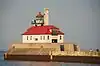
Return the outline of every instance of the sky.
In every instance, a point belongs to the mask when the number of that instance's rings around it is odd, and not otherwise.
[[[31,20],[36,14],[36,13],[40,11],[43,12],[44,8],[49,8],[50,12],[50,19],[49,24],[52,24],[60,28],[65,34],[65,39],[64,41],[72,42],[78,44],[82,49],[99,48],[100,48],[100,31],[99,27],[100,23],[100,0],[0,0],[0,49],[7,49],[10,44],[15,43],[21,42],[21,35],[30,25],[31,27]]]
[[[52,24],[60,28],[65,34],[65,39],[64,41],[72,42],[77,44],[78,45],[83,49],[98,48],[100,48],[100,31],[99,27],[100,23],[99,20],[100,22],[100,0],[0,0],[0,49],[7,49],[10,44],[15,43],[21,42],[21,35],[30,25],[31,27],[31,21],[32,17],[36,17],[35,16],[39,11],[43,12],[44,8],[49,8],[50,12],[50,19],[49,24]]]

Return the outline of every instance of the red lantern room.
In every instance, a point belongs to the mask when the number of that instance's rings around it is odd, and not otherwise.
[[[35,26],[43,26],[44,22],[44,15],[41,14],[41,12],[38,12],[36,16],[36,20],[35,18],[33,22],[32,20],[32,24]]]
[[[38,12],[38,15],[37,13],[36,18],[41,17],[41,18],[44,17],[41,13],[42,12]]]

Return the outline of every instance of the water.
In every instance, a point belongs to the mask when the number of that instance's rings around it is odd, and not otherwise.
[[[0,66],[100,66],[100,65],[93,64],[89,64],[75,63],[65,63],[51,62],[37,62],[23,61],[6,61],[3,59],[3,55],[5,52],[4,51],[0,51]]]

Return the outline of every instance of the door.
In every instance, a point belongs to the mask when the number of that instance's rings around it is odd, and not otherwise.
[[[60,45],[60,51],[64,51],[64,45]]]
[[[57,43],[57,39],[52,39],[52,43]]]

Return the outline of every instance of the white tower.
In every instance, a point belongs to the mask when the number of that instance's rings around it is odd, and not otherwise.
[[[48,8],[44,8],[44,26],[47,25],[48,25],[49,21],[49,9]]]

